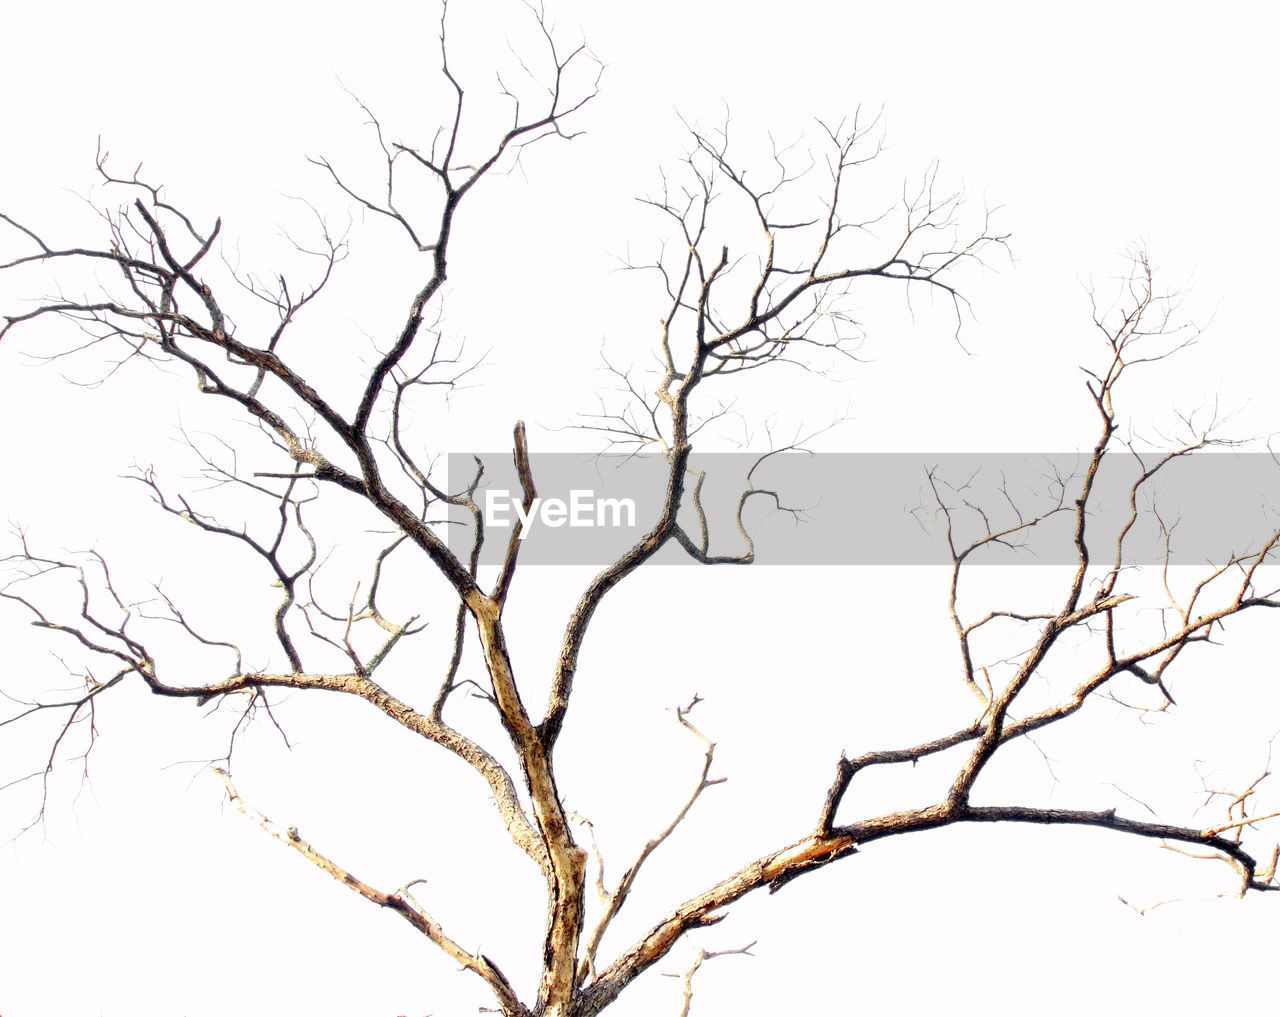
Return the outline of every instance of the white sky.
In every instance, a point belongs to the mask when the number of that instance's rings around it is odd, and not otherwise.
[[[1218,398],[1240,435],[1277,432],[1272,383],[1278,365],[1270,268],[1277,229],[1272,52],[1278,17],[1269,5],[1242,3],[1212,17],[1193,4],[752,4],[655,0],[642,7],[560,0],[548,11],[567,39],[583,34],[609,67],[582,139],[531,151],[524,173],[488,182],[462,218],[447,325],[490,365],[439,424],[440,449],[503,449],[515,418],[553,427],[594,403],[599,348],[639,361],[653,345],[654,293],[612,269],[614,255],[651,252],[654,221],[633,203],[684,150],[676,113],[714,124],[728,105],[736,133],[790,138],[820,116],[885,107],[890,142],[873,208],[934,159],[976,206],[995,205],[1016,257],[971,280],[965,353],[938,322],[879,312],[859,367],[822,403],[790,377],[769,394],[771,412],[792,423],[850,408],[839,448],[1054,450],[1093,442],[1078,366],[1097,354],[1083,282],[1104,287],[1134,243],[1147,244],[1166,287],[1187,289],[1187,315],[1210,326],[1203,341],[1134,394],[1134,417],[1154,425]],[[0,852],[0,1010],[5,1016],[202,1017],[215,1014],[407,1015],[468,1013],[489,1000],[405,926],[326,879],[225,806],[215,780],[172,762],[217,752],[226,725],[197,723],[196,710],[135,694],[103,713],[89,791],[58,783],[48,828]],[[811,826],[839,751],[884,747],[951,729],[958,697],[938,575],[925,571],[827,570],[750,575],[665,570],[631,580],[600,618],[559,765],[570,804],[595,820],[614,876],[686,792],[698,754],[663,709],[702,692],[697,722],[720,744],[715,772],[729,777],[655,860],[621,927],[638,934],[683,896]],[[981,991],[993,1012],[1073,1013],[1091,1001],[1189,1010],[1254,997],[1276,933],[1275,900],[1176,903],[1140,917],[1117,901],[1199,900],[1232,889],[1229,870],[1097,833],[983,828],[882,843],[829,871],[746,901],[697,943],[716,950],[759,940],[755,959],[723,958],[700,974],[694,1012],[931,1011]],[[294,194],[346,215],[307,153],[358,166],[370,140],[338,80],[365,99],[395,135],[427,138],[438,113],[422,103],[436,65],[435,12],[375,0],[354,7],[230,2],[216,8],[68,3],[6,11],[0,208],[67,245],[81,240],[97,136],[125,169],[137,162],[205,220],[218,213],[248,262],[280,249],[275,224],[306,227]],[[371,712],[290,702],[292,756],[264,728],[247,740],[235,769],[245,797],[369,880],[389,888],[421,875],[424,899],[457,938],[491,953],[528,997],[541,920],[535,874],[508,846],[479,785],[439,751],[387,733]],[[180,562],[138,491],[115,478],[135,462],[157,462],[176,486],[189,468],[173,441],[173,386],[152,397],[141,373],[83,392],[23,358],[53,333],[33,331],[0,347],[1,511],[50,547],[99,547],[121,562],[150,539],[162,550],[120,565],[137,590],[160,578],[212,612],[234,616],[265,592],[236,586],[236,562],[207,549]],[[1031,749],[998,778],[1016,790],[1083,807],[1125,806],[1112,779],[1178,809],[1195,802],[1194,756],[1222,763],[1224,778],[1257,771],[1279,720],[1265,629],[1240,623],[1226,633],[1241,642],[1184,674],[1180,707],[1152,730],[1107,711],[1087,744],[1053,741],[1057,788]],[[512,642],[527,675],[544,671],[583,575],[548,569],[522,573],[513,601]],[[481,89],[515,6],[458,4],[458,69]],[[408,301],[369,307],[349,298],[311,321],[315,339],[348,356]],[[15,638],[3,673],[22,688],[66,678],[14,611],[0,617]],[[648,977],[618,1003],[617,1014],[678,1013],[677,980]],[[867,783],[863,807],[899,805],[931,788],[924,766],[904,783]],[[402,247],[357,221],[350,271]],[[4,728],[4,765],[37,761],[41,741]],[[566,447],[565,435],[531,426],[534,448]],[[27,803],[0,798],[0,815],[20,823]],[[184,422],[205,423],[204,410],[182,399]],[[2,284],[4,309],[33,294]],[[1051,578],[1025,568],[1007,579],[1030,584]]]

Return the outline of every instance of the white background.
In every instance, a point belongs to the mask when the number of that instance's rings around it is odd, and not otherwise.
[[[685,149],[675,111],[708,125],[730,110],[735,133],[790,138],[822,116],[885,108],[890,146],[868,207],[877,209],[932,160],[1012,237],[1015,258],[967,280],[975,311],[958,346],[940,315],[879,312],[859,364],[814,407],[813,387],[779,375],[768,410],[789,425],[849,409],[839,448],[1061,450],[1094,440],[1078,367],[1099,357],[1084,282],[1104,290],[1135,243],[1149,247],[1165,287],[1185,290],[1188,317],[1211,324],[1201,344],[1152,374],[1129,406],[1142,425],[1219,400],[1238,435],[1278,430],[1272,396],[1277,354],[1270,279],[1276,223],[1271,8],[1236,4],[1210,19],[1194,4],[727,4],[592,5],[562,0],[548,12],[568,40],[584,35],[609,67],[581,139],[532,151],[523,172],[488,182],[459,220],[447,328],[490,357],[476,389],[457,395],[432,437],[435,450],[503,449],[515,418],[553,428],[593,405],[602,342],[616,360],[642,362],[654,344],[658,292],[612,270],[617,255],[651,253],[658,223],[633,203]],[[728,776],[659,856],[605,952],[621,949],[678,899],[809,828],[839,754],[935,735],[967,720],[936,573],[916,570],[773,570],[750,575],[668,570],[630,580],[603,612],[588,647],[559,765],[569,804],[594,818],[614,877],[697,774],[697,748],[663,709],[703,693],[696,720],[720,745],[715,773]],[[161,766],[220,753],[227,722],[126,690],[103,710],[89,787],[56,781],[48,823],[0,853],[0,1014],[26,1015],[407,1014],[474,1012],[486,997],[404,925],[339,887],[221,803],[220,787],[197,766]],[[989,1012],[1074,1012],[1086,1004],[1199,1007],[1253,999],[1276,927],[1275,900],[1195,902],[1233,889],[1229,870],[1095,832],[960,829],[887,843],[773,896],[750,898],[698,942],[714,950],[758,941],[755,959],[723,958],[702,973],[694,1012],[929,1011],[981,996]],[[275,225],[306,229],[301,194],[344,221],[346,207],[304,154],[358,165],[371,140],[337,79],[374,107],[393,135],[427,140],[441,112],[427,101],[436,65],[436,11],[372,2],[338,7],[227,3],[215,8],[54,4],[6,12],[0,208],[67,246],[84,239],[97,136],[124,170],[138,162],[203,221],[222,213],[225,233],[268,269],[281,249]],[[359,704],[299,703],[281,707],[297,751],[286,754],[265,724],[237,752],[237,783],[250,801],[380,887],[426,877],[421,897],[458,939],[493,956],[530,997],[540,924],[535,873],[504,841],[481,786],[442,752],[391,732]],[[266,582],[216,546],[172,544],[140,489],[115,478],[135,463],[158,463],[174,490],[191,466],[175,442],[174,405],[195,425],[211,421],[180,378],[130,371],[91,391],[66,386],[58,372],[92,378],[93,358],[39,367],[27,358],[67,335],[35,328],[0,347],[1,511],[47,549],[100,547],[136,597],[161,580],[218,622],[271,602]],[[1150,727],[1109,708],[1050,745],[1057,785],[1037,752],[1026,750],[996,786],[1062,805],[1133,808],[1112,781],[1188,820],[1198,802],[1195,757],[1226,784],[1257,776],[1279,719],[1266,629],[1241,623],[1227,631],[1236,648],[1198,656],[1180,679],[1179,707]],[[329,364],[352,364],[404,311],[418,267],[396,236],[357,217],[350,270],[366,280],[397,255],[378,300],[349,292],[301,326]],[[547,569],[521,574],[510,608],[517,661],[536,690],[582,575]],[[473,4],[458,10],[458,69],[479,91],[491,85],[485,48],[522,36],[519,8]],[[6,609],[6,689],[70,684],[49,647]],[[869,782],[860,809],[909,804],[937,791],[924,767],[901,782]],[[619,1013],[679,1012],[677,981],[649,976],[618,1004]],[[35,729],[6,727],[0,751],[9,770],[38,765],[47,743]],[[451,624],[443,614],[422,645],[430,691]],[[0,817],[17,830],[32,806],[20,789],[0,799]],[[532,427],[534,447],[568,447],[585,439]],[[1189,897],[1140,917],[1116,896],[1141,904]],[[37,294],[5,281],[5,309]],[[998,582],[1051,580],[1028,567]]]

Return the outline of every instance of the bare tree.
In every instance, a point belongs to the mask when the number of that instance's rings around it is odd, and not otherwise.
[[[774,847],[673,903],[633,894],[638,875],[722,776],[714,769],[714,743],[692,720],[697,695],[676,711],[677,723],[702,746],[701,765],[672,815],[611,882],[591,826],[565,803],[555,765],[597,613],[620,583],[672,545],[705,567],[750,565],[756,553],[744,508],[757,498],[786,509],[786,496],[748,479],[731,520],[707,513],[692,455],[699,430],[716,420],[740,373],[820,369],[855,350],[860,305],[871,287],[897,287],[910,306],[945,307],[958,338],[967,319],[966,272],[1002,250],[1006,238],[929,170],[885,207],[868,207],[855,181],[882,149],[878,117],[818,123],[801,145],[770,145],[760,165],[743,163],[725,125],[688,127],[689,149],[647,202],[663,226],[657,257],[627,265],[657,282],[663,303],[653,373],[609,363],[619,389],[581,423],[617,446],[661,455],[665,467],[659,506],[642,537],[590,581],[569,614],[548,677],[517,670],[504,613],[517,582],[538,582],[521,564],[522,524],[512,527],[496,570],[484,570],[483,463],[464,484],[434,470],[432,436],[414,425],[421,400],[460,385],[472,366],[449,339],[443,305],[452,249],[467,228],[467,210],[533,151],[573,139],[599,82],[599,64],[584,45],[566,45],[539,11],[530,12],[536,42],[497,83],[506,118],[475,114],[469,75],[452,66],[443,19],[439,63],[451,108],[424,141],[401,140],[364,105],[380,166],[375,180],[348,170],[340,158],[312,160],[365,217],[393,227],[385,257],[408,258],[413,290],[397,329],[335,368],[321,306],[348,253],[348,238],[317,216],[316,239],[295,246],[315,267],[306,280],[240,270],[223,245],[223,224],[188,212],[142,171],[119,171],[100,147],[96,169],[107,194],[99,238],[67,245],[9,208],[3,272],[54,279],[57,295],[5,315],[0,340],[50,318],[79,328],[79,338],[53,356],[62,364],[95,352],[107,375],[144,366],[157,393],[182,378],[256,431],[187,436],[212,493],[181,491],[148,466],[133,474],[159,511],[189,526],[203,547],[247,553],[278,593],[258,636],[194,614],[160,586],[138,597],[101,553],[57,554],[20,532],[2,597],[75,653],[76,692],[17,701],[2,725],[52,723],[48,754],[30,778],[46,791],[56,768],[89,763],[101,703],[131,687],[235,714],[224,756],[211,762],[231,802],[274,838],[372,903],[396,914],[486,986],[498,1011],[511,1016],[598,1014],[695,931],[717,924],[752,890],[773,891],[887,838],[960,824],[1015,823],[1094,827],[1226,863],[1236,892],[1276,890],[1276,852],[1256,831],[1264,774],[1243,788],[1205,787],[1218,819],[1166,821],[1122,796],[1082,809],[986,798],[979,780],[1009,747],[1071,720],[1088,702],[1112,695],[1139,711],[1164,710],[1193,647],[1212,643],[1231,617],[1280,606],[1271,566],[1280,528],[1217,562],[1187,584],[1174,573],[1170,538],[1155,600],[1131,548],[1147,498],[1171,463],[1224,443],[1211,423],[1185,419],[1186,434],[1161,453],[1140,455],[1125,521],[1101,555],[1091,530],[1104,462],[1137,452],[1117,404],[1130,377],[1192,339],[1139,253],[1116,307],[1095,314],[1101,357],[1089,363],[1087,393],[1096,424],[1080,475],[1055,479],[1055,498],[1032,511],[1009,499],[1010,518],[971,499],[954,478],[928,474],[925,516],[943,528],[951,562],[946,610],[954,630],[957,682],[973,700],[956,722],[918,741],[836,757],[804,828],[778,830]],[[536,986],[507,976],[512,964],[455,938],[413,882],[378,888],[284,820],[261,813],[231,781],[237,738],[251,722],[277,724],[272,706],[289,690],[367,702],[390,724],[444,749],[473,771],[546,896]],[[1071,566],[1048,605],[1028,609],[1018,588],[982,605],[965,593],[974,568],[992,548],[1016,546],[1065,519],[1070,523]],[[862,814],[848,798],[859,774],[938,757],[946,771],[924,804]],[[525,425],[514,421],[513,452],[526,514],[539,496]],[[682,976],[683,1014],[691,1011],[696,973],[708,959],[751,950],[741,943],[699,952]],[[442,660],[414,650],[429,623],[452,634]],[[646,929],[628,942],[608,937],[617,917],[640,907]],[[362,574],[327,560],[329,545],[369,549]],[[243,519],[216,515],[202,501],[225,493],[242,497]],[[806,666],[829,673],[833,647],[815,632]],[[445,535],[449,509],[468,519],[467,551]],[[484,662],[480,683],[466,677],[468,647]],[[735,551],[720,551],[720,531],[745,539]]]

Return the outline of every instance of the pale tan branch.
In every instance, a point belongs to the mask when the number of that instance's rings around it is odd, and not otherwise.
[[[318,868],[371,902],[397,913],[464,968],[473,972],[484,980],[499,1002],[505,1014],[514,1017],[526,1017],[528,1012],[499,968],[487,957],[466,951],[444,933],[440,926],[405,889],[390,894],[376,889],[323,854],[301,836],[296,827],[282,829],[264,814],[247,803],[236,790],[227,771],[215,766],[212,770],[222,781],[229,799],[241,813],[256,823],[275,839],[292,848]]]
[[[681,977],[682,983],[682,1006],[679,1017],[688,1017],[692,1005],[693,989],[693,979],[705,961],[719,957],[733,955],[751,955],[751,950],[756,944],[755,940],[743,947],[713,951],[708,951],[704,948],[699,949],[692,964],[679,976],[672,975],[672,977]]]
[[[675,708],[678,722],[704,745],[704,758],[699,776],[691,793],[665,828],[645,843],[636,859],[621,877],[615,890],[610,894],[606,892],[603,883],[603,860],[598,868],[597,891],[604,904],[604,911],[585,943],[578,969],[579,983],[594,974],[596,955],[605,933],[626,902],[639,872],[648,859],[671,835],[688,814],[702,793],[711,787],[725,782],[727,778],[710,778],[709,774],[713,763],[715,744],[688,720],[688,713],[702,700],[696,695],[687,706]]]

